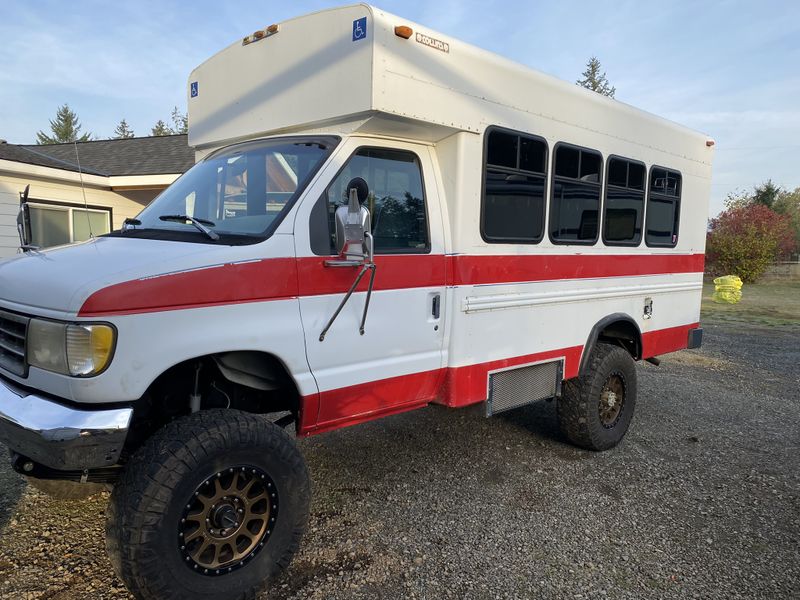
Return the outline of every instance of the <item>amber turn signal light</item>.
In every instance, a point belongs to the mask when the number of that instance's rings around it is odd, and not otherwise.
[[[395,26],[394,31],[396,36],[406,39],[410,38],[413,32],[411,28],[407,26]]]

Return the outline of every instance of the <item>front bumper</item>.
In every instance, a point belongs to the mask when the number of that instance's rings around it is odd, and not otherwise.
[[[0,378],[0,441],[12,451],[42,465],[58,470],[85,470],[113,465],[118,461],[130,424],[133,412],[133,408],[123,408],[99,410],[81,410],[29,393]]]

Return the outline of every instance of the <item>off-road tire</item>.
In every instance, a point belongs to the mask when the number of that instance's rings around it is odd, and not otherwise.
[[[32,487],[53,498],[61,500],[79,500],[84,499],[110,489],[110,487],[103,484],[95,483],[80,483],[75,481],[61,480],[45,480],[32,477],[26,477],[27,483]]]
[[[586,449],[600,451],[612,448],[620,442],[629,428],[634,412],[637,391],[636,368],[634,361],[630,354],[622,347],[604,343],[597,343],[593,349],[585,374],[565,382],[562,394],[557,403],[558,421],[562,433],[571,443]],[[612,374],[618,374],[624,382],[624,398],[618,418],[610,427],[603,425],[598,407],[603,389]]]
[[[298,548],[308,520],[310,497],[310,484],[306,465],[298,449],[287,433],[263,417],[233,410],[207,410],[179,419],[163,427],[131,457],[119,482],[113,490],[107,511],[106,536],[108,554],[116,573],[135,597],[141,600],[250,600],[263,591],[276,573],[287,567]],[[221,470],[240,464],[250,465],[268,474],[277,489],[280,500],[280,509],[270,537],[249,562],[231,572],[209,577],[188,567],[180,550],[179,528],[184,505],[201,483]]]

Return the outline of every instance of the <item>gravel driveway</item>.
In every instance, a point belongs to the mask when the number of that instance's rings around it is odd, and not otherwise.
[[[312,519],[304,547],[286,575],[278,581],[267,599],[292,598],[798,598],[800,583],[800,329],[707,323],[704,349],[665,356],[661,366],[641,365],[639,405],[629,434],[619,448],[599,455],[576,449],[559,438],[553,403],[542,403],[486,420],[479,407],[458,411],[434,407],[300,441],[315,483]],[[27,488],[3,461],[0,466],[0,597],[66,599],[128,597],[121,583],[111,576],[103,545],[104,496],[77,503],[53,501]]]

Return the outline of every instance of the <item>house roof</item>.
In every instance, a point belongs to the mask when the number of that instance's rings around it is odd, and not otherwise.
[[[103,176],[125,176],[171,174],[182,173],[189,169],[195,162],[194,150],[188,146],[187,135],[169,135],[148,137],[78,142],[76,155],[76,144],[28,145],[0,144],[0,159],[77,172],[79,156],[81,170],[85,173]]]
[[[54,158],[46,154],[34,150],[30,150],[23,146],[11,144],[3,143],[0,146],[0,160],[4,160],[40,166],[77,172],[78,170],[77,166]],[[96,175],[100,173],[86,166],[83,170],[84,173]]]

